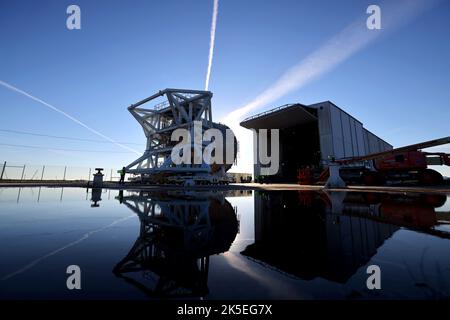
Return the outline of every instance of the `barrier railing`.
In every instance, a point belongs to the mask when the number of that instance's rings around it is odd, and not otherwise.
[[[24,164],[4,161],[0,163],[0,181],[88,181],[92,180],[92,176],[96,171],[92,168],[87,167],[65,166],[44,165]],[[118,168],[104,168],[103,172],[104,176],[104,181],[117,181],[121,178],[117,172]]]

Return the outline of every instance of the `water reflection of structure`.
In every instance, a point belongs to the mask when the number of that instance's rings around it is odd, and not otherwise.
[[[122,203],[138,215],[141,224],[139,236],[125,258],[116,265],[113,271],[117,276],[136,286],[147,294],[154,297],[175,296],[205,296],[208,292],[207,281],[210,255],[221,253],[228,250],[237,233],[238,225],[235,213],[231,205],[223,196],[207,192],[201,193],[161,193],[140,191],[132,192],[125,196],[122,191],[117,198]],[[147,279],[146,284],[142,283],[133,276],[135,272],[143,273]],[[153,287],[146,285],[153,281]]]
[[[102,201],[101,194],[102,196],[102,188],[93,188],[92,191],[91,196],[91,200],[92,202],[91,207],[100,207],[99,202]]]
[[[351,192],[347,193],[335,192],[326,193],[330,201],[329,202],[328,211],[334,213],[342,213],[349,216],[357,216],[394,225],[411,229],[445,238],[450,238],[450,234],[434,228],[440,224],[448,222],[439,220],[435,209],[444,205],[447,199],[446,195],[440,194],[409,194],[367,193]]]
[[[360,267],[365,265],[377,251],[379,247],[403,225],[420,227],[424,231],[439,235],[438,231],[430,228],[437,220],[431,220],[430,215],[435,214],[434,208],[442,204],[442,197],[428,198],[428,202],[419,197],[384,195],[377,195],[339,192],[330,194],[319,192],[274,192],[255,194],[255,243],[247,247],[242,254],[272,268],[307,280],[319,277],[344,284]],[[420,209],[412,210],[412,206],[418,207],[420,202]]]
[[[41,202],[43,196],[46,202],[50,200],[62,202],[65,200],[66,195],[65,191],[74,188],[68,187],[62,187],[42,186],[37,187],[27,187],[9,188],[17,191],[17,196],[13,199],[17,203],[23,202],[25,196],[25,201],[31,201],[35,200],[37,203]],[[111,189],[93,188],[86,188],[86,195],[84,200],[88,200],[90,195],[91,207],[98,207],[100,206],[99,202],[102,201],[102,195],[109,200],[111,196]],[[6,201],[13,200],[6,198]]]

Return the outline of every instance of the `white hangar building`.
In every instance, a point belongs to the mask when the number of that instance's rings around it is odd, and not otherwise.
[[[284,105],[250,117],[242,121],[240,125],[249,129],[279,129],[280,143],[280,167],[276,177],[279,181],[295,181],[298,169],[307,166],[326,166],[332,156],[337,159],[365,155],[392,149],[391,145],[365,128],[361,122],[331,102],[326,101],[310,105],[294,104]],[[258,162],[254,167],[254,175],[259,177],[261,165],[258,158]]]

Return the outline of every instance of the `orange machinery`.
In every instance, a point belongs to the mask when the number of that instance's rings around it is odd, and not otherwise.
[[[413,180],[425,185],[436,185],[443,182],[443,178],[440,173],[427,167],[430,165],[443,165],[450,166],[450,154],[439,152],[423,152],[421,149],[442,145],[450,143],[450,137],[446,137],[437,139],[364,156],[339,159],[334,161],[341,165],[341,176],[345,179],[346,174],[350,176],[357,177],[360,182],[367,185],[380,185],[389,180],[394,180],[407,181]],[[299,184],[312,184],[318,182],[324,182],[328,177],[328,167],[316,178],[313,170],[309,168],[304,168],[299,170],[297,177]],[[371,161],[371,165],[366,164]],[[362,165],[354,165],[359,163]]]

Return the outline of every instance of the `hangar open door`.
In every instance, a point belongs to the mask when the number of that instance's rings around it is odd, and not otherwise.
[[[243,121],[241,125],[246,128],[253,129],[279,129],[279,169],[277,174],[265,177],[265,181],[272,182],[296,182],[298,169],[308,166],[319,166],[321,157],[320,150],[319,128],[317,114],[317,110],[313,108],[309,108],[300,104],[293,104],[284,106],[268,112],[254,116]],[[257,176],[262,166],[259,162],[255,164],[255,176]],[[269,134],[269,144],[271,143]]]
[[[316,168],[320,165],[321,156],[320,149],[320,143],[318,125],[317,121],[312,122],[287,128],[280,129],[280,170],[275,179],[281,182],[297,182],[297,177],[298,169],[307,167]]]

